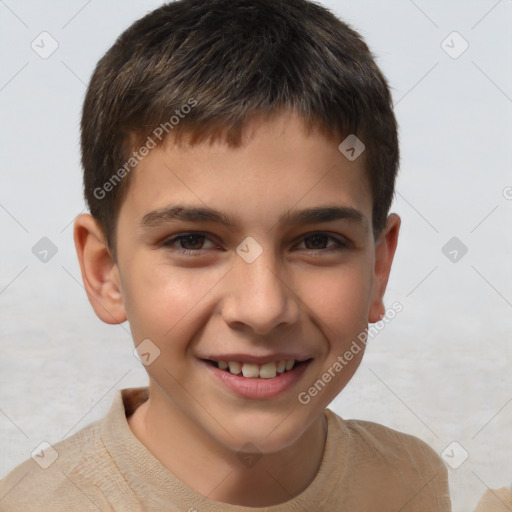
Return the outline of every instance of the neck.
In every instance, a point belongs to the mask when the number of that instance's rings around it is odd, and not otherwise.
[[[327,433],[327,422],[323,414],[310,425],[297,440],[283,449],[274,453],[256,454],[256,458],[245,457],[246,465],[240,462],[240,454],[217,442],[206,432],[190,422],[189,418],[173,408],[169,400],[156,394],[150,388],[150,398],[138,408],[128,420],[132,432],[139,440],[173,475],[190,488],[211,500],[247,507],[262,507],[276,505],[292,499],[306,489],[315,477],[322,461]]]

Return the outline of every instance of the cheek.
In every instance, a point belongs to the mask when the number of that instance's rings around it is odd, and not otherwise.
[[[168,348],[176,348],[183,336],[182,332],[188,328],[192,329],[207,302],[208,293],[222,277],[221,273],[212,272],[208,274],[198,272],[197,269],[178,269],[169,265],[156,266],[152,264],[142,265],[130,269],[130,279],[126,290],[125,303],[132,333],[136,341],[149,338],[155,341],[163,351]],[[173,340],[172,347],[169,347],[169,339]]]
[[[310,273],[303,280],[303,284],[301,298],[318,319],[332,331],[331,335],[335,334],[343,336],[366,325],[368,314],[371,291],[371,275],[363,265],[357,266],[351,265],[335,269],[331,268],[323,272]]]

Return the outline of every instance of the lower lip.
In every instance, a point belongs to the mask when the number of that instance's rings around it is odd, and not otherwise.
[[[292,388],[298,382],[309,365],[311,360],[298,365],[292,369],[269,379],[257,378],[248,378],[230,373],[229,371],[223,370],[203,360],[201,361],[222,383],[241,397],[253,399],[265,399],[272,398],[281,394]]]

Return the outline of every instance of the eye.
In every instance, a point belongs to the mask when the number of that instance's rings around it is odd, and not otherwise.
[[[210,243],[210,249],[219,248],[219,245],[215,243],[205,234],[198,232],[190,232],[177,235],[167,239],[160,243],[161,246],[175,253],[194,256],[200,256],[208,247],[204,246],[206,241]],[[306,247],[304,249],[298,248],[301,250],[312,253],[332,252],[345,250],[350,247],[350,242],[344,238],[340,239],[331,235],[324,233],[313,233],[303,237],[297,247],[304,243]]]
[[[205,240],[209,241],[212,245],[212,248],[219,247],[211,241],[205,234],[193,232],[189,233],[181,234],[165,240],[161,244],[161,246],[168,248],[173,251],[180,253],[194,256],[199,255],[204,248],[204,244]],[[174,246],[178,243],[178,247]]]
[[[314,233],[303,237],[303,242],[306,246],[305,250],[313,252],[318,252],[337,251],[347,249],[350,245],[348,241],[344,239],[339,239],[333,236],[329,235],[325,233]],[[329,241],[334,242],[334,245],[328,246]]]

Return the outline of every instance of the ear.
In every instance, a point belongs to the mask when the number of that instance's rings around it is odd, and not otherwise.
[[[124,322],[127,318],[122,298],[119,274],[117,265],[109,251],[102,231],[96,220],[89,214],[81,214],[74,221],[74,240],[81,270],[82,278],[88,298],[97,316],[104,322],[110,324],[118,324]]]
[[[397,245],[399,232],[401,221],[399,216],[395,214],[391,214],[388,218],[385,226],[375,244],[375,256],[373,282],[372,299],[370,306],[368,321],[370,323],[375,323],[382,319],[385,313],[385,308],[383,299],[391,269],[391,266]]]

